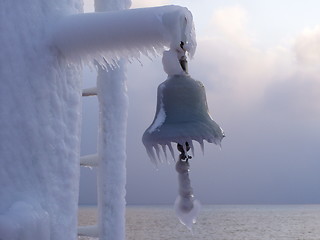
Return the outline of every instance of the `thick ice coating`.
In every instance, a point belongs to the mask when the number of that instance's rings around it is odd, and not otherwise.
[[[192,141],[197,141],[203,147],[203,141],[205,140],[210,143],[220,144],[224,136],[223,130],[219,126],[211,117],[208,110],[204,86],[201,82],[193,79],[188,75],[184,73],[177,75],[169,76],[166,81],[159,85],[157,96],[157,107],[155,117],[151,125],[147,129],[144,134],[142,140],[149,156],[153,162],[161,161],[160,152],[161,146],[166,156],[166,147],[168,147],[174,159],[172,143],[178,143],[184,146],[187,141],[194,153]]]
[[[200,210],[201,206],[198,200],[196,200],[193,194],[193,190],[191,186],[191,182],[189,176],[190,166],[188,161],[181,160],[181,154],[180,159],[176,164],[176,171],[178,172],[179,188],[179,195],[176,200],[174,206],[175,211],[177,216],[182,224],[186,226],[188,229],[192,231],[192,226],[195,222]]]
[[[62,19],[57,25],[54,30],[53,39],[53,43],[69,60],[81,58],[85,62],[95,60],[104,65],[106,60],[110,66],[118,65],[114,61],[120,57],[139,58],[141,54],[148,56],[163,52],[164,47],[177,48],[181,41],[187,43],[185,47],[191,57],[195,54],[196,42],[192,13],[186,8],[173,5],[168,6],[125,10],[114,12],[110,12],[79,14],[69,16]]]

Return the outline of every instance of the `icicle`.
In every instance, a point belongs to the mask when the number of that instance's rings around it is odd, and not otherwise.
[[[58,48],[69,60],[77,60],[80,58],[84,61],[96,59],[101,65],[108,64],[113,65],[112,60],[118,60],[122,57],[140,57],[140,53],[148,57],[162,52],[167,47],[179,45],[180,41],[184,41],[187,43],[186,47],[191,57],[195,54],[196,42],[192,15],[188,9],[183,7],[171,5],[159,7],[134,9],[110,12],[90,13],[72,15],[64,18],[54,26],[52,37],[52,44]],[[123,31],[123,29],[128,29],[128,31]]]
[[[175,161],[174,151],[170,142],[167,144],[171,154],[172,157]]]
[[[154,146],[155,152],[156,150],[157,159],[161,164],[162,161],[160,155],[160,149],[158,144],[155,144]]]
[[[186,142],[182,144],[183,148],[185,154],[187,155],[187,150],[188,152],[187,146],[187,142]]]
[[[162,148],[166,161],[168,162],[167,154],[166,149],[166,145],[162,145],[161,144]]]
[[[194,149],[193,141],[191,140],[188,142],[191,149],[192,157],[194,157],[195,156]]]
[[[149,146],[146,146],[147,153],[152,162],[156,165],[157,165],[157,163],[155,155],[153,148],[153,146],[151,145],[147,145]]]
[[[199,143],[201,147],[202,153],[204,156],[204,143],[202,139],[200,141],[199,139]]]

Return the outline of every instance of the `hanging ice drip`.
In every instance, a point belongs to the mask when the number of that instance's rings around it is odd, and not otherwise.
[[[187,141],[184,146],[178,144],[177,147],[180,152],[179,159],[176,164],[176,170],[178,174],[179,188],[179,194],[175,202],[174,207],[177,216],[182,224],[184,224],[188,229],[192,230],[192,226],[195,222],[200,210],[201,206],[198,200],[195,199],[191,185],[191,182],[189,177],[190,167],[189,161],[192,157],[188,155],[187,151],[189,151],[190,147]]]
[[[200,204],[194,197],[189,176],[190,166],[188,161],[192,158],[187,152],[191,149],[192,155],[194,155],[194,150],[193,141],[197,141],[204,151],[204,140],[210,143],[220,144],[224,136],[223,130],[219,126],[211,117],[209,113],[204,86],[201,82],[189,77],[184,44],[182,41],[179,49],[164,51],[162,63],[165,71],[168,75],[168,79],[159,85],[157,93],[157,105],[155,117],[152,123],[144,133],[142,140],[145,146],[150,159],[156,164],[163,161],[163,155],[167,160],[167,147],[175,161],[175,158],[172,143],[176,143],[177,147],[180,152],[179,158],[176,164],[176,169],[179,179],[179,195],[175,203],[175,207],[176,213],[181,222],[191,230],[193,222],[194,224],[200,208]],[[163,152],[161,155],[161,148]]]

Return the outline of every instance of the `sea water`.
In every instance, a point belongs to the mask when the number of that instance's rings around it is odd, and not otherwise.
[[[203,206],[196,224],[193,225],[193,234],[184,226],[180,223],[175,214],[172,206],[131,206],[127,207],[126,218],[126,240],[192,240],[196,239],[203,240],[320,240],[320,205],[211,205],[209,206]],[[96,208],[81,207],[79,213],[79,225],[96,224]],[[79,237],[79,240],[92,240],[95,238]]]

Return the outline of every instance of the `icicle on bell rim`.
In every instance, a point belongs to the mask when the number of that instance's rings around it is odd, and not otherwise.
[[[157,104],[156,113],[153,122],[145,131],[142,138],[143,143],[150,158],[154,163],[163,162],[160,153],[162,148],[165,158],[167,158],[167,146],[174,160],[175,158],[172,143],[176,143],[184,146],[188,143],[194,156],[194,150],[193,141],[198,142],[203,150],[204,146],[204,140],[210,143],[220,145],[223,138],[225,136],[223,131],[217,123],[212,118],[209,113],[204,86],[201,82],[193,79],[185,71],[184,73],[169,76],[167,80],[160,84],[157,91]]]

